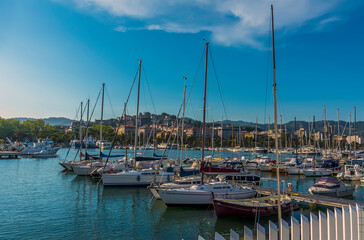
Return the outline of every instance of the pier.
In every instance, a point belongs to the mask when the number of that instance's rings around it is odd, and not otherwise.
[[[0,159],[14,159],[18,158],[18,157],[20,154],[20,152],[8,151],[0,151]]]
[[[349,207],[349,205],[354,206],[357,204],[363,207],[364,207],[364,202],[361,202],[350,199],[338,198],[320,195],[313,195],[305,193],[297,192],[288,192],[288,193],[292,199],[298,202],[302,202],[321,205],[329,207],[335,207],[340,208],[344,206],[345,207]],[[258,186],[254,186],[252,187],[260,193],[260,194],[265,195],[277,194],[277,190],[274,188],[264,187]]]

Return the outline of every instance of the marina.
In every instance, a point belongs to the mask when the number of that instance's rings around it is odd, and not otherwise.
[[[60,239],[193,240],[364,240],[364,124],[361,104],[364,100],[363,90],[363,42],[364,2],[311,0],[280,1],[249,0],[201,1],[174,1],[158,0],[148,1],[114,0],[36,1],[3,0],[0,4],[0,44],[0,79],[5,90],[0,95],[0,169],[0,239]]]
[[[227,238],[231,228],[243,237],[244,233],[243,225],[253,229],[255,225],[253,221],[238,217],[232,217],[216,218],[213,209],[203,208],[168,207],[160,200],[155,200],[150,190],[144,187],[105,187],[97,180],[92,180],[87,176],[77,176],[71,172],[63,172],[56,159],[12,159],[0,161],[1,167],[8,169],[1,177],[1,183],[0,194],[10,196],[0,199],[1,206],[9,206],[0,217],[0,239],[10,235],[19,238],[29,237],[46,238],[66,238],[73,234],[85,238],[109,238],[124,236],[128,239],[168,239],[171,233],[178,239],[196,239],[199,234],[206,239],[213,239],[215,231]],[[364,201],[364,186],[359,182],[354,184],[355,190],[353,197],[343,199],[308,195],[308,189],[320,178],[281,174],[281,178],[284,182],[284,186],[291,182],[294,187],[294,193],[289,196],[298,201],[310,202],[312,204],[282,216],[288,223],[291,215],[299,219],[301,213],[309,219],[311,212],[317,214],[333,207],[346,206]],[[263,187],[254,186],[255,189],[269,195],[276,187],[274,182],[266,180],[273,177],[273,173],[257,172],[262,178]],[[276,217],[262,218],[258,223],[268,230],[270,220],[275,221]],[[199,155],[200,151],[186,150],[186,154],[192,157]],[[67,153],[67,149],[62,149],[58,152],[61,160]],[[71,150],[70,154],[71,158],[76,154],[76,150]],[[114,150],[116,154],[122,154],[124,150]],[[171,157],[178,155],[176,151],[172,151]],[[92,149],[89,154],[97,153],[97,150]],[[223,156],[230,156],[230,152],[224,152]],[[44,223],[43,218],[53,224]],[[47,226],[47,231],[42,231],[43,227]],[[29,175],[38,176],[30,179]],[[14,179],[8,183],[6,179]],[[281,190],[286,192],[286,186]],[[161,150],[156,150],[159,155]],[[32,217],[32,221],[26,220]],[[48,199],[52,199],[51,203]]]

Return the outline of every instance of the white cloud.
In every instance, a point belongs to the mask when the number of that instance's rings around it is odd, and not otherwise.
[[[80,8],[101,12],[105,12],[119,18],[122,18],[127,23],[114,29],[117,31],[124,32],[128,30],[160,30],[168,32],[181,33],[196,33],[202,31],[207,31],[211,32],[212,40],[223,45],[247,45],[260,48],[261,46],[260,38],[268,34],[270,11],[270,3],[274,4],[275,23],[276,29],[283,29],[290,30],[304,25],[311,20],[327,17],[316,25],[324,25],[330,22],[337,21],[337,17],[330,17],[330,13],[342,0],[275,0],[271,1],[263,0],[151,0],[74,0]],[[127,22],[132,19],[134,26]]]

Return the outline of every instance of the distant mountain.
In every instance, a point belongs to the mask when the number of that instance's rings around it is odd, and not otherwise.
[[[15,119],[20,120],[22,122],[28,120],[42,120],[46,123],[55,126],[63,125],[64,126],[70,126],[72,122],[74,122],[75,121],[68,118],[62,117],[53,117],[37,119],[33,118],[17,117],[19,118],[12,118]]]

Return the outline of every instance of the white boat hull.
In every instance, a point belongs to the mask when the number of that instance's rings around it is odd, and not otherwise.
[[[151,184],[151,182],[153,182],[162,183],[171,181],[174,175],[174,173],[165,172],[163,173],[159,172],[158,174],[152,174],[144,175],[141,173],[129,174],[126,172],[122,172],[118,173],[104,174],[102,176],[103,185],[106,186],[147,186]]]

